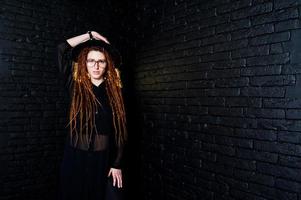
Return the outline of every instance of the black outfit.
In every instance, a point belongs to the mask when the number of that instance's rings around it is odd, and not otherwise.
[[[59,199],[64,200],[116,200],[122,198],[121,189],[112,186],[112,176],[107,177],[110,168],[121,169],[121,160],[123,152],[123,146],[116,145],[114,133],[112,113],[105,87],[106,82],[104,81],[98,86],[92,84],[94,94],[102,106],[98,106],[95,116],[95,120],[96,130],[93,129],[92,140],[87,146],[84,137],[71,137],[69,129],[66,139],[65,149],[60,172],[60,182]],[[72,48],[67,41],[66,41],[58,45],[58,66],[66,87],[71,95],[73,82],[72,73],[72,65],[71,50]]]

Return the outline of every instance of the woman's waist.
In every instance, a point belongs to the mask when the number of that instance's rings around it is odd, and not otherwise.
[[[72,148],[84,151],[105,151],[108,149],[109,145],[109,135],[107,134],[102,134],[92,133],[94,134],[90,136],[85,135],[73,134],[71,138],[69,133],[69,137],[67,139],[67,144]]]
[[[67,142],[65,146],[66,149],[77,152],[82,153],[88,153],[86,152],[95,153],[106,153],[108,150],[108,148],[91,148],[83,147],[83,145],[78,145],[80,144],[75,145],[70,143],[71,142]]]

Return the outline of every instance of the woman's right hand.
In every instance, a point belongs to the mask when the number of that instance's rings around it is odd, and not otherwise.
[[[96,39],[99,40],[101,40],[107,43],[107,44],[111,44],[110,43],[107,39],[108,38],[106,38],[100,34],[95,31],[91,31],[92,36]]]

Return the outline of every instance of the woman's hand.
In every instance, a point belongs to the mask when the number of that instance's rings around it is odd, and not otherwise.
[[[117,186],[118,188],[122,188],[122,173],[121,169],[110,168],[110,170],[108,174],[108,178],[111,174],[112,175],[113,181],[113,186],[115,186],[117,182]]]
[[[99,40],[101,40],[107,43],[108,44],[110,44],[108,40],[106,39],[108,38],[106,38],[100,34],[94,31],[91,31],[92,36],[96,39]]]

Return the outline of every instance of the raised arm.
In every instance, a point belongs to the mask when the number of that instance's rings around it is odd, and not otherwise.
[[[64,82],[64,84],[69,91],[71,91],[73,81],[72,74],[72,59],[71,52],[73,47],[90,39],[89,33],[85,33],[68,39],[57,46],[57,62],[58,68]],[[102,40],[107,43],[109,44],[108,40],[105,37],[94,31],[91,31],[92,37],[97,40]]]
[[[87,33],[77,36],[67,39],[67,41],[72,47],[76,47],[75,46],[90,39],[90,37],[88,33]],[[105,37],[94,31],[91,31],[92,37],[97,40],[102,40],[107,43],[109,44],[108,40]]]

